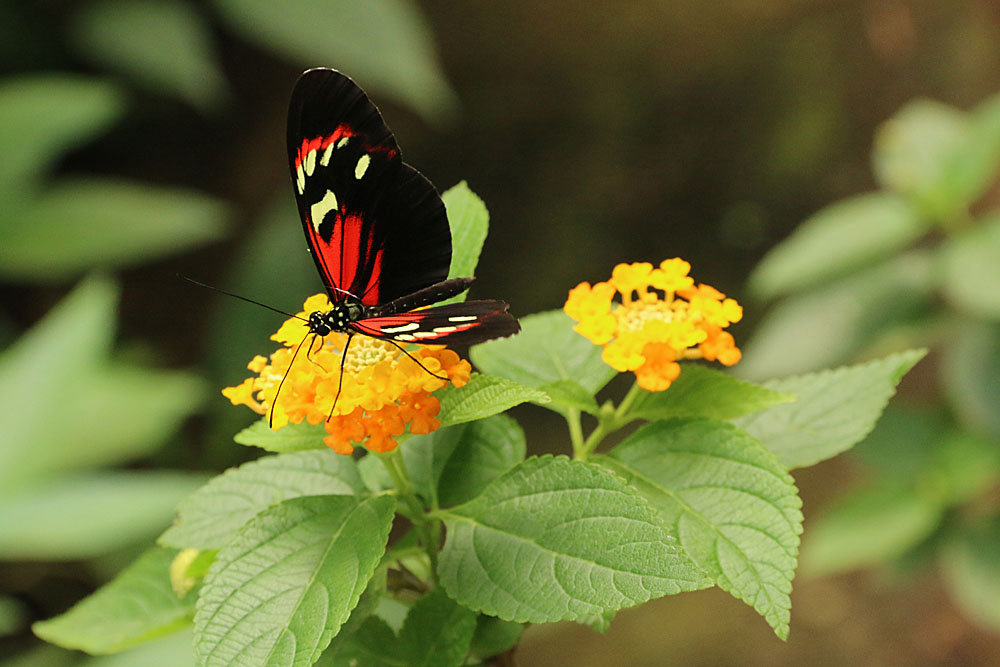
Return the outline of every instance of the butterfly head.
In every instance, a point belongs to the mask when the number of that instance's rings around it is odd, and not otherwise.
[[[347,332],[349,324],[361,318],[364,314],[364,306],[359,303],[348,301],[336,305],[328,312],[316,311],[310,314],[308,320],[310,331],[321,336],[326,336],[333,332]]]

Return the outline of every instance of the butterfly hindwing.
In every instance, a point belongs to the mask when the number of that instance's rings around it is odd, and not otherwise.
[[[474,344],[498,337],[511,335],[519,330],[518,324],[507,311],[507,304],[498,300],[475,300],[388,315],[379,315],[355,321],[349,326],[356,332],[372,337],[392,340],[403,343],[444,344]]]
[[[450,232],[444,206],[434,186],[416,170],[402,162],[396,141],[375,106],[353,81],[335,70],[319,68],[306,71],[296,83],[289,109],[287,147],[296,201],[309,247],[334,303],[341,303],[351,294],[370,307],[419,290],[447,278],[451,254]]]

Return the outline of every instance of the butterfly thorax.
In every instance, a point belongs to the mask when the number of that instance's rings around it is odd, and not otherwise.
[[[347,301],[336,305],[329,312],[316,311],[310,314],[308,320],[310,331],[324,337],[333,332],[348,332],[348,325],[364,316],[366,312],[366,307],[359,303]]]

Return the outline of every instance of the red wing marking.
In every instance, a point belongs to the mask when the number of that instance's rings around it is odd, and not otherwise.
[[[318,256],[323,267],[324,276],[329,287],[341,290],[350,290],[366,305],[377,305],[379,297],[378,283],[381,273],[383,248],[379,248],[371,258],[373,239],[369,236],[363,239],[364,222],[360,215],[347,214],[343,208],[338,212],[330,212],[337,217],[332,226],[332,235],[328,243],[321,237],[312,221],[308,221],[306,227],[310,242]],[[371,265],[366,285],[353,285],[360,271],[364,269],[365,265]],[[345,296],[335,291],[333,296]],[[334,300],[339,302],[342,298]]]
[[[331,134],[310,139],[308,138],[304,139],[295,159],[295,168],[298,169],[311,151],[325,150],[329,145],[334,143],[345,137],[356,136],[349,126],[345,124],[341,124]]]

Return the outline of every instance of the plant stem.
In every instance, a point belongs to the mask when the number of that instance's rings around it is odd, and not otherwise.
[[[440,530],[439,522],[428,518],[424,507],[417,495],[409,478],[402,456],[398,448],[390,452],[376,455],[382,462],[391,478],[396,489],[398,496],[406,505],[409,511],[409,517],[429,559],[432,582],[436,583],[438,558],[438,550]]]
[[[573,451],[574,459],[580,459],[584,446],[584,441],[580,419],[581,419],[581,411],[575,408],[568,408],[565,417],[568,427]]]
[[[602,415],[597,426],[590,434],[583,444],[582,448],[578,450],[574,443],[574,458],[585,461],[593,452],[607,434],[621,428],[632,420],[627,414],[640,394],[641,388],[634,382],[628,393],[610,415]]]

